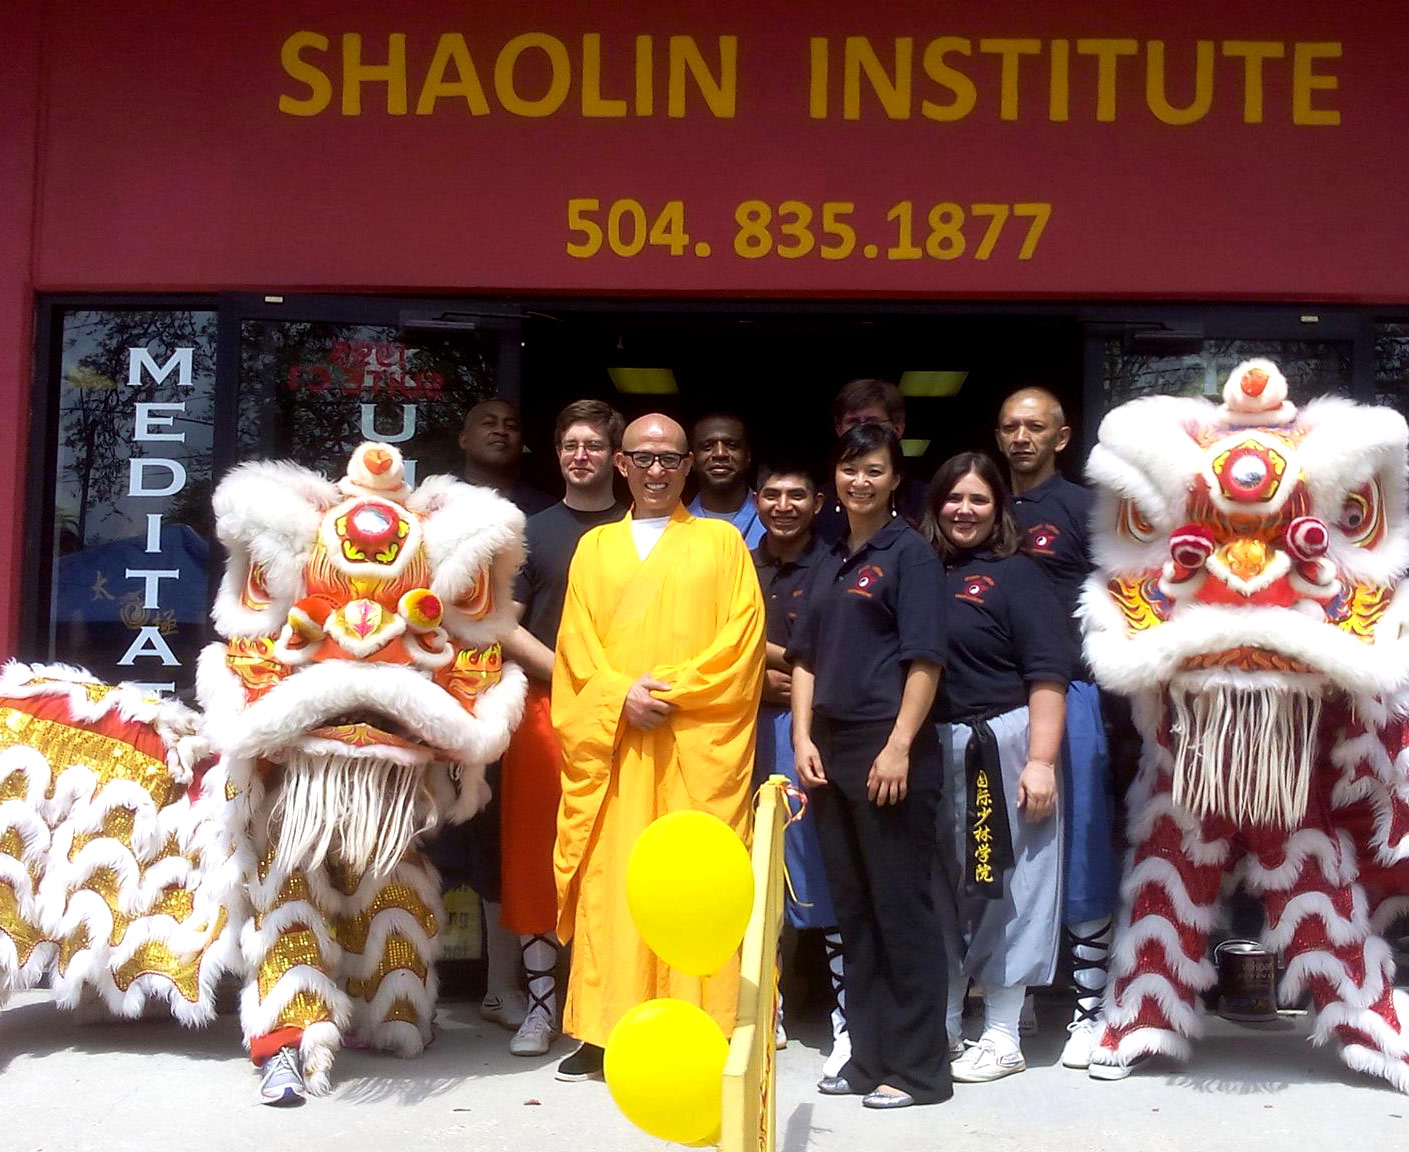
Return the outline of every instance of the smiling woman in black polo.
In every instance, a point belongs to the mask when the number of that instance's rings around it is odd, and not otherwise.
[[[941,912],[949,958],[948,1033],[956,1082],[988,1082],[1025,1070],[1018,1038],[1019,1015],[1027,985],[1050,983],[1055,973],[1061,924],[1061,820],[1054,818],[1058,757],[1064,724],[1065,690],[1076,658],[1064,614],[1037,563],[1018,551],[1019,534],[1009,495],[993,462],[981,453],[963,453],[942,464],[932,483],[923,529],[943,560],[946,651],[940,733],[950,771],[939,811],[941,851],[953,886],[954,906]],[[985,1025],[978,1043],[964,1050],[961,1039],[962,1004],[970,980],[984,988]]]
[[[824,1076],[818,1090],[830,1095],[861,1094],[870,1109],[944,1101],[952,1094],[944,1032],[944,956],[932,886],[942,762],[931,714],[943,652],[940,563],[922,537],[892,512],[891,497],[900,481],[902,457],[895,436],[879,424],[862,424],[849,430],[838,444],[834,484],[848,519],[848,532],[818,564],[807,607],[787,646],[792,675],[793,741],[798,775],[808,787],[843,944],[852,1056],[837,1076]]]

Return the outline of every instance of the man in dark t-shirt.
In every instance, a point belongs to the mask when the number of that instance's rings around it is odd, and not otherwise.
[[[523,666],[530,680],[524,717],[502,759],[502,926],[519,937],[528,984],[528,1011],[509,1047],[514,1055],[546,1055],[553,1037],[556,1018],[557,912],[553,857],[562,762],[561,749],[550,719],[550,690],[555,648],[562,615],[569,568],[580,538],[592,527],[622,518],[626,509],[613,497],[613,458],[622,441],[623,417],[603,401],[583,400],[568,405],[557,417],[553,439],[566,488],[563,500],[529,518],[524,532],[528,556],[516,579],[512,598],[521,624],[504,644],[505,654]]]
[[[486,767],[486,777],[491,789],[491,800],[470,822],[441,828],[427,844],[427,851],[439,870],[445,891],[467,885],[480,897],[486,940],[486,992],[479,1009],[483,1019],[511,1030],[521,1027],[528,1003],[518,986],[519,942],[500,927],[501,849],[499,832],[501,821],[500,762],[493,762]],[[519,409],[497,396],[475,404],[465,415],[458,441],[463,454],[462,476],[466,482],[493,490],[530,516],[552,505],[553,498],[526,483],[518,473],[524,447]]]
[[[464,456],[463,477],[469,483],[492,489],[511,501],[528,517],[554,504],[552,498],[524,481],[519,473],[523,450],[521,418],[517,408],[505,400],[496,397],[476,403],[466,414],[458,441]]]
[[[1062,1059],[1063,1066],[1086,1068],[1094,1040],[1117,893],[1119,866],[1115,848],[1113,787],[1110,762],[1098,692],[1079,658],[1067,692],[1061,797],[1066,836],[1064,920],[1078,1000]],[[1049,581],[1061,605],[1076,652],[1080,651],[1081,633],[1076,614],[1081,588],[1091,568],[1089,541],[1090,492],[1059,474],[1056,458],[1070,443],[1071,431],[1057,397],[1042,388],[1025,388],[1009,396],[1001,408],[996,433],[998,446],[1008,464],[1019,525],[1025,536],[1025,548]]]

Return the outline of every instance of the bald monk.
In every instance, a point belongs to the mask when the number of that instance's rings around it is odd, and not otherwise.
[[[748,837],[756,717],[764,677],[765,615],[759,584],[745,541],[729,522],[693,517],[679,499],[692,462],[683,428],[670,418],[654,413],[628,424],[614,462],[627,481],[634,502],[627,518],[586,532],[572,561],[553,671],[551,713],[566,761],[554,859],[559,901],[558,936],[574,950],[562,1029],[583,1044],[557,1067],[560,1081],[600,1078],[606,1038],[623,1013],[646,999],[669,996],[702,1006],[730,1033],[738,988],[738,960],[704,982],[668,967],[647,948],[634,927],[626,904],[626,861],[639,834],[658,816],[681,809],[706,810]]]

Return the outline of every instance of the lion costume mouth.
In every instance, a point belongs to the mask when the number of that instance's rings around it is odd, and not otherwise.
[[[342,713],[313,727],[307,735],[312,738],[330,741],[357,749],[370,749],[382,747],[416,750],[424,749],[435,756],[438,750],[428,748],[411,730],[394,718],[373,712]]]
[[[1308,663],[1266,648],[1249,645],[1242,645],[1214,652],[1195,654],[1185,659],[1182,666],[1183,671],[1200,671],[1214,669],[1235,669],[1248,672],[1277,672],[1306,675],[1318,675],[1318,670]]]

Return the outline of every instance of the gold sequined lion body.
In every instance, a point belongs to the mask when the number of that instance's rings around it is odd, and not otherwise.
[[[74,668],[10,664],[0,676],[0,1001],[49,975],[57,1002],[68,1008],[92,1001],[129,1018],[156,1001],[189,1026],[213,1019],[216,984],[226,971],[242,976],[241,1025],[256,1064],[283,1048],[296,1048],[311,1092],[327,1091],[333,1056],[345,1039],[411,1056],[430,1040],[443,912],[437,875],[417,844],[434,826],[469,819],[488,800],[483,767],[501,753],[523,710],[523,671],[501,658],[500,642],[514,626],[509,585],[523,556],[521,513],[494,493],[438,476],[412,490],[395,448],[364,443],[336,484],[294,465],[263,462],[236,467],[215,491],[216,531],[231,555],[212,615],[223,640],[207,647],[197,671],[202,714],[127,686],[111,687]]]

